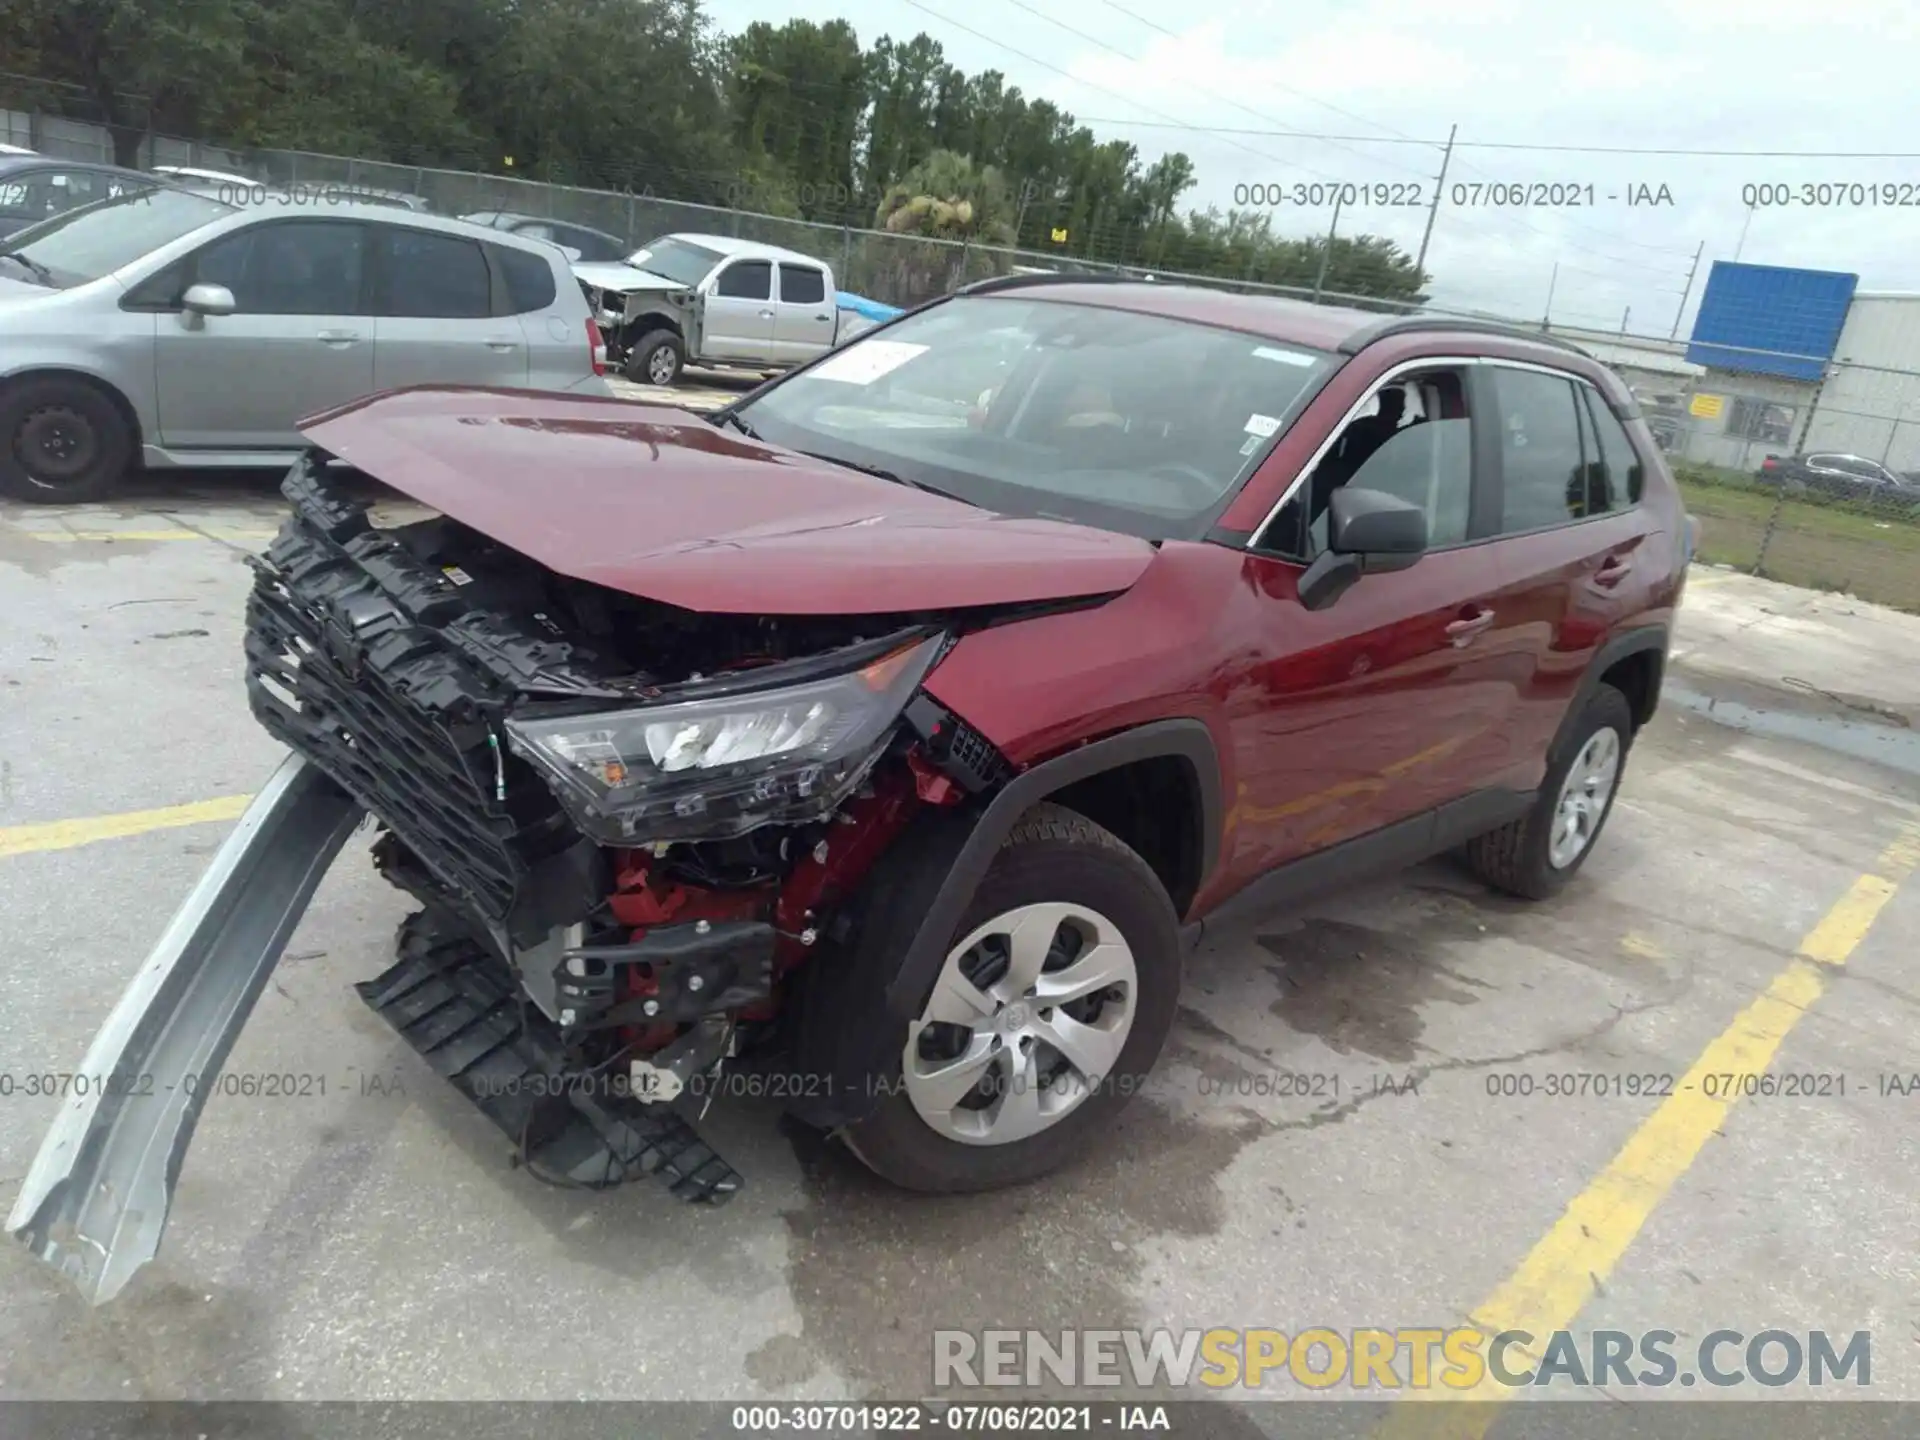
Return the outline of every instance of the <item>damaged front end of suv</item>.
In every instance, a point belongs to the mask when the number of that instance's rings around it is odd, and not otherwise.
[[[910,827],[1002,786],[1011,770],[992,745],[924,691],[921,683],[965,629],[1017,618],[1035,605],[853,614],[700,613],[561,573],[443,513],[388,528],[318,448],[284,482],[293,513],[256,565],[246,630],[247,690],[254,716],[290,750],[136,977],[81,1068],[101,1080],[63,1105],[19,1196],[9,1229],[101,1303],[157,1253],[177,1174],[211,1078],[217,1072],[321,879],[357,824],[373,821],[376,867],[420,905],[400,926],[395,962],[358,994],[509,1137],[519,1161],[540,1177],[593,1189],[652,1173],[689,1201],[725,1202],[741,1177],[698,1137],[687,1115],[724,1066],[778,1072],[802,1116],[829,1129],[857,1114],[857,1092],[886,1066],[874,1043],[897,996],[843,975],[808,982],[809,954],[844,941],[863,904],[897,902],[912,886],[874,870]],[[948,874],[968,827],[919,841],[946,849],[939,874]],[[832,1021],[797,1034],[806,1009],[833,1006]]]

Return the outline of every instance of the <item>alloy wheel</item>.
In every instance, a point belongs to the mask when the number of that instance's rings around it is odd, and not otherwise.
[[[1622,748],[1619,734],[1610,727],[1600,728],[1587,738],[1570,767],[1558,797],[1548,849],[1549,863],[1556,869],[1564,869],[1576,862],[1591,844],[1606,813],[1621,770]]]
[[[904,1089],[919,1118],[946,1138],[972,1145],[1013,1144],[1053,1127],[1111,1080],[1134,1021],[1139,989],[1134,954],[1114,923],[1081,904],[1046,903],[1016,907],[977,927],[949,952],[926,1006],[909,1030],[903,1058]]]

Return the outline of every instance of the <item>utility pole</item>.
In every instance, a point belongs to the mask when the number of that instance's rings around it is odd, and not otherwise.
[[[1451,152],[1457,132],[1457,122],[1450,129],[1449,138],[1446,144],[1440,169],[1435,181],[1435,188],[1416,262],[1416,272],[1424,273],[1424,262],[1441,198],[1450,161]]]
[[[1323,284],[1327,271],[1333,243],[1335,239],[1343,194],[1337,191],[1333,217],[1320,259],[1313,292],[1313,300],[1317,302],[1320,298]]]
[[[1556,261],[1553,266],[1541,328],[1545,332],[1550,331],[1550,316],[1552,299],[1557,283],[1558,262]]]
[[[1737,262],[1743,249],[1754,212],[1755,206],[1749,205],[1747,213],[1732,259]]]
[[[1627,334],[1631,311],[1630,306],[1627,306],[1624,311],[1620,331],[1622,335]]]
[[[1014,229],[1014,246],[1019,247],[1025,211],[1036,187],[1030,178],[1023,181],[1021,189],[1020,202],[1016,217],[1016,223]]]
[[[1676,339],[1678,330],[1681,324],[1704,248],[1704,239],[1697,248],[1695,256],[1689,270],[1680,303],[1669,339]]]

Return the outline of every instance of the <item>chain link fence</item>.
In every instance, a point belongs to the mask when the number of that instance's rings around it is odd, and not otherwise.
[[[1776,357],[1818,361],[1826,378],[1804,383],[1766,374],[1712,371],[1696,376],[1641,374],[1620,363],[1700,522],[1702,558],[1796,585],[1837,590],[1920,614],[1920,369],[1857,365],[1810,356]],[[355,188],[419,196],[441,214],[510,211],[590,226],[636,245],[674,231],[715,233],[789,248],[829,263],[841,288],[904,308],[977,280],[1026,270],[1107,273],[1190,281],[1247,292],[1326,301],[1386,313],[1443,309],[1364,296],[1087,261],[1062,255],[781,217],[749,210],[485,173],[283,150],[236,151],[185,139],[150,135],[141,144],[142,165],[196,165],[291,189]],[[112,160],[112,145],[102,127],[75,120],[0,111],[0,137],[69,159]]]
[[[1818,361],[1824,378],[1803,382],[1766,374],[1713,370],[1668,389],[1641,388],[1641,406],[1684,489],[1690,512],[1701,522],[1701,558],[1790,584],[1844,593],[1920,614],[1920,370],[1782,354],[1779,358]]]

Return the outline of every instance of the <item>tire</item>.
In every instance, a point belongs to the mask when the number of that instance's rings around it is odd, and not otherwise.
[[[679,381],[684,364],[685,352],[683,339],[671,330],[655,329],[645,333],[629,348],[623,367],[625,378],[636,383],[654,385],[673,385]],[[665,352],[658,365],[658,375],[650,360],[658,352]]]
[[[112,399],[84,381],[48,378],[29,380],[0,391],[0,494],[30,503],[61,504],[95,501],[111,493],[126,470],[133,452],[132,429]]]
[[[1009,913],[1031,906],[1059,906],[1105,919],[1124,941],[1133,965],[1131,1020],[1112,1066],[1096,1085],[1077,1085],[1065,1091],[1064,1112],[1035,1133],[1003,1143],[969,1143],[935,1128],[917,1106],[902,1072],[918,1025],[903,1026],[878,1089],[884,1097],[873,1112],[838,1136],[859,1159],[880,1176],[904,1189],[934,1193],[969,1193],[1029,1182],[1064,1167],[1109,1129],[1118,1112],[1142,1089],[1171,1028],[1180,991],[1182,954],[1176,912],[1164,888],[1144,860],[1117,837],[1073,811],[1041,803],[1015,824],[956,929],[955,945]],[[923,1014],[956,960],[951,951],[919,1007]],[[894,954],[904,953],[912,935],[904,916],[892,941]],[[1036,1003],[1028,1008],[1038,1017],[1054,1013]],[[1063,934],[1079,921],[1063,922]]]
[[[1626,696],[1612,685],[1601,684],[1588,699],[1554,755],[1532,810],[1524,817],[1467,843],[1463,853],[1470,868],[1483,880],[1501,890],[1526,899],[1546,899],[1562,889],[1590,856],[1614,804],[1633,737],[1632,711]],[[1555,865],[1554,844],[1563,790],[1576,763],[1593,753],[1588,747],[1602,732],[1611,731],[1616,751],[1611,783],[1599,808],[1584,832],[1584,840],[1572,857]]]

